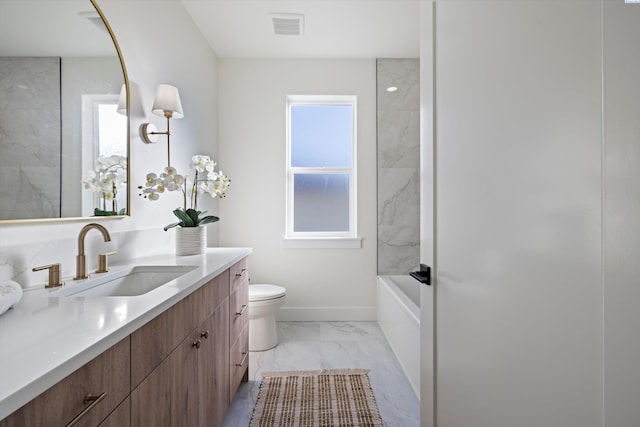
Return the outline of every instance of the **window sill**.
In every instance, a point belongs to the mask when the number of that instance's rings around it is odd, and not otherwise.
[[[362,248],[362,238],[358,237],[354,238],[332,237],[307,237],[301,238],[283,237],[281,243],[281,247],[285,249],[358,249]]]

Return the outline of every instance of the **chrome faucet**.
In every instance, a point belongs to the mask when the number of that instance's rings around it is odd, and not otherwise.
[[[82,228],[78,236],[78,254],[76,258],[76,274],[73,280],[85,279],[89,277],[86,273],[86,261],[84,241],[86,235],[91,229],[95,229],[99,230],[102,234],[105,242],[112,241],[109,233],[105,227],[99,224],[95,223],[89,223]]]

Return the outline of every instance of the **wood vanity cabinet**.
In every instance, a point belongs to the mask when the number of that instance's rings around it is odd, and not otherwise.
[[[71,423],[75,426],[96,426],[101,424],[113,410],[127,398],[130,392],[130,339],[127,337],[53,386],[0,422],[0,426],[5,427],[11,426],[20,427],[66,426]],[[122,427],[128,426],[125,415],[125,423],[118,424]]]
[[[105,420],[100,423],[98,427],[128,427],[132,426],[131,421],[131,409],[130,397],[129,397],[121,403]]]
[[[228,368],[229,362],[229,302],[228,298],[229,280],[229,270],[222,276],[218,276],[218,283],[214,286],[203,287],[203,310],[205,319],[198,328],[198,337],[202,343],[198,356],[198,381],[200,401],[199,411],[200,419],[200,426],[218,426],[222,424],[229,407],[229,402],[227,398],[230,372]],[[216,307],[217,300],[222,302]]]
[[[198,397],[194,387],[197,380],[197,354],[193,344],[197,338],[195,330],[185,339],[131,393],[131,418],[133,426],[196,426],[198,417]]]
[[[195,426],[210,427],[221,426],[240,381],[248,379],[248,278],[246,257],[153,319],[126,338],[0,422],[0,427],[17,426],[65,426],[81,413],[76,426],[124,427],[133,426]],[[98,396],[104,392],[104,397],[95,404],[83,403],[87,395]]]
[[[230,315],[229,319],[230,327],[230,337],[229,342],[231,347],[229,365],[230,372],[229,403],[233,400],[235,394],[241,382],[248,382],[249,330],[248,299],[249,283],[248,262],[245,258],[230,268]]]
[[[200,288],[131,334],[131,386],[133,390],[155,369],[184,341],[186,337],[194,331],[199,322],[199,298],[202,294]]]
[[[221,426],[229,406],[229,269],[185,299],[132,334],[132,377],[141,382],[131,392],[131,417],[133,425],[148,426]],[[179,330],[183,333],[182,339],[175,348],[170,349],[180,336]],[[170,351],[164,360],[159,360],[157,353],[165,354]],[[171,329],[166,335],[162,330]]]

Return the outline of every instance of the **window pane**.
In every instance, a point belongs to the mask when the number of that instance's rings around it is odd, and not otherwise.
[[[353,105],[291,105],[291,167],[352,167]]]
[[[98,113],[99,139],[98,146],[99,156],[107,156],[116,155],[127,156],[127,142],[126,138],[127,132],[127,116],[117,113],[117,103],[110,104],[102,103],[98,105]]]
[[[349,232],[349,176],[345,174],[296,174],[294,178],[294,232]]]

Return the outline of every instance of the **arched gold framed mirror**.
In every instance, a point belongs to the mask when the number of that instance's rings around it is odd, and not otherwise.
[[[98,215],[114,217],[130,214],[129,161],[129,83],[126,69],[116,37],[95,0],[0,0],[0,223],[84,218]]]

